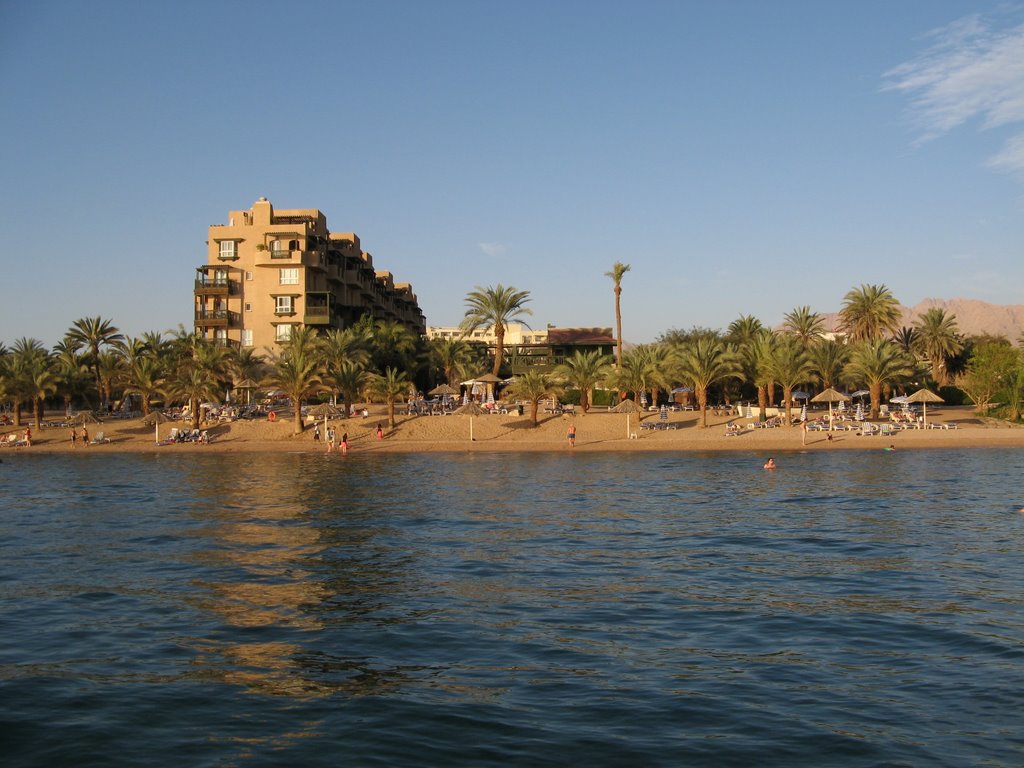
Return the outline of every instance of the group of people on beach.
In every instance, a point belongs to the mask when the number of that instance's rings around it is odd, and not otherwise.
[[[336,436],[336,429],[332,426],[328,426],[326,432],[326,443],[327,447],[326,452],[329,453],[335,452],[337,446],[338,451],[343,454],[347,454],[349,447],[349,440],[347,432],[343,432],[341,436],[340,443],[337,443]],[[318,425],[314,427],[313,438],[315,443],[321,442],[321,433]]]

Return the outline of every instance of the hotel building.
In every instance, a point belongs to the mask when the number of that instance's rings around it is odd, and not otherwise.
[[[197,268],[194,293],[196,333],[228,345],[274,350],[289,338],[294,327],[309,326],[324,330],[347,328],[363,316],[400,323],[419,336],[426,332],[426,322],[410,283],[396,283],[390,272],[375,270],[371,254],[362,251],[356,233],[333,233],[328,230],[325,216],[317,209],[275,209],[266,198],[261,198],[247,211],[230,211],[227,224],[209,226],[207,263]]]

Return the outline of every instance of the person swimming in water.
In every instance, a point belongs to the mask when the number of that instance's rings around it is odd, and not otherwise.
[[[769,458],[762,468],[767,469],[776,469],[776,464],[774,458]]]

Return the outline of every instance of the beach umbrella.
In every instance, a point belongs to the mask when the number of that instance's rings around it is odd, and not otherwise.
[[[626,399],[610,410],[613,412],[622,413],[638,413],[642,412],[642,408],[636,404],[634,400],[630,399]]]
[[[908,402],[908,396],[897,396],[890,398],[889,402],[898,404],[902,405]]]
[[[438,386],[428,392],[429,396],[436,396],[440,395],[444,396],[457,394],[457,391],[446,383]]]
[[[927,429],[927,403],[932,402],[941,403],[945,401],[938,395],[932,392],[926,388],[922,388],[906,398],[906,403],[921,403],[923,410],[923,426]]]
[[[308,413],[316,418],[324,418],[324,437],[325,441],[328,423],[328,418],[333,418],[341,415],[341,411],[335,406],[328,403],[322,403],[310,409]]]
[[[832,404],[836,402],[844,403],[845,401],[850,399],[850,397],[830,387],[811,398],[811,402],[827,402],[829,405],[829,428],[832,428],[833,419]]]
[[[662,405],[659,411],[659,420],[664,422],[668,422],[668,409],[666,405]]]
[[[468,415],[470,418],[469,424],[470,430],[470,440],[474,441],[473,426],[473,417],[485,414],[488,412],[474,401],[468,403],[453,411],[453,415]]]
[[[80,412],[68,420],[68,424],[71,426],[83,426],[86,424],[100,424],[103,422],[90,412]]]
[[[147,426],[152,425],[155,427],[155,442],[159,443],[159,425],[171,421],[162,411],[156,410],[151,412],[144,418],[142,423]]]
[[[678,387],[671,390],[671,394],[692,393],[694,388],[689,387]]]

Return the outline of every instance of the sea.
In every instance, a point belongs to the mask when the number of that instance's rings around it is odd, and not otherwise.
[[[840,766],[1021,766],[1024,754],[1024,450],[837,451],[775,454],[778,469],[766,472],[762,453],[629,453],[217,454],[198,449],[160,454],[39,454],[10,450],[0,455],[0,766],[24,766]]]

